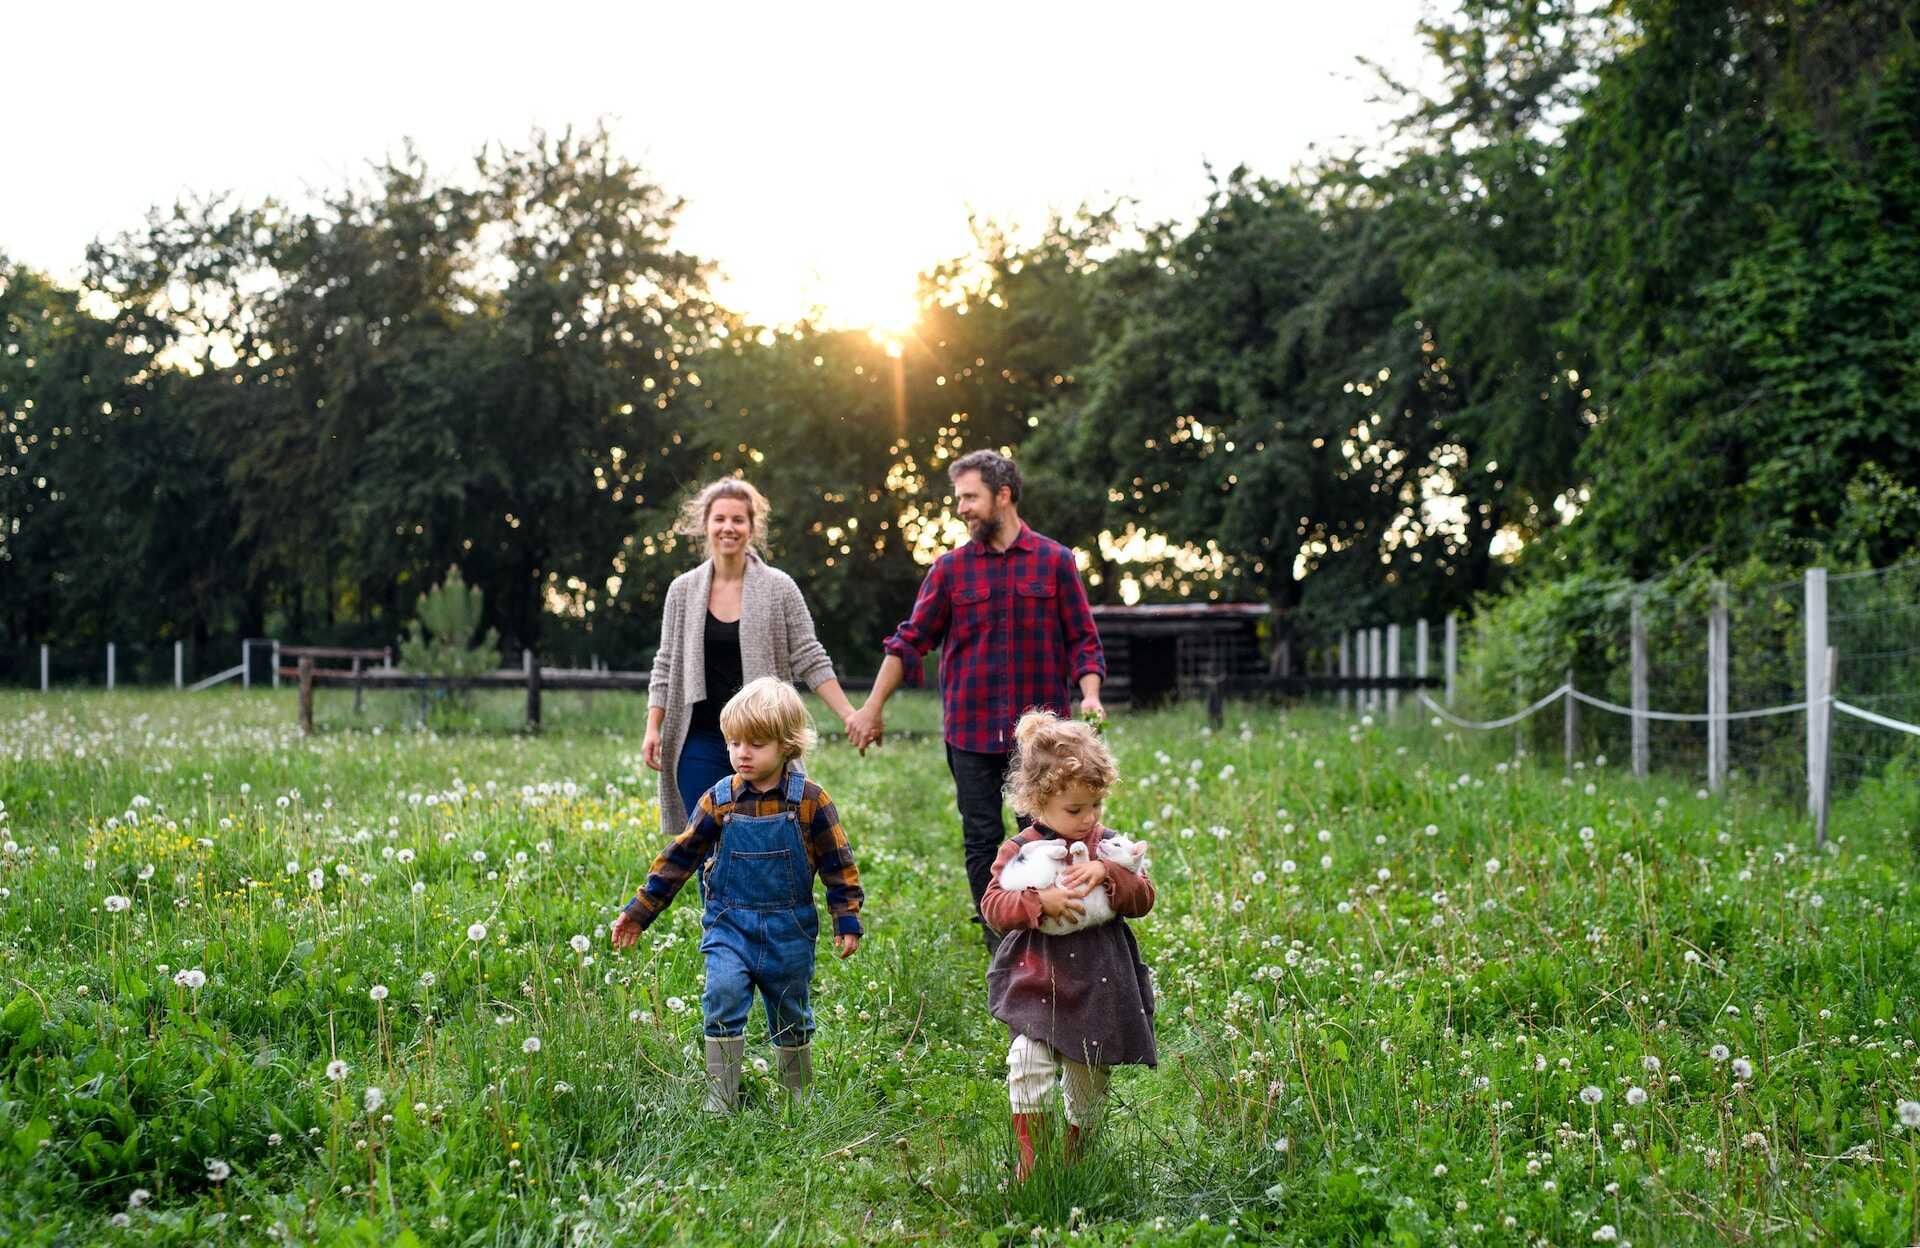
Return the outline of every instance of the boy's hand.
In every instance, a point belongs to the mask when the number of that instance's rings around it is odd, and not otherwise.
[[[1078,919],[1084,915],[1084,905],[1078,898],[1084,895],[1084,889],[1077,892],[1061,887],[1038,890],[1037,895],[1044,917],[1057,919],[1061,918]]]
[[[1108,864],[1102,860],[1094,860],[1068,867],[1060,876],[1062,884],[1071,889],[1077,889],[1080,895],[1084,895],[1105,882],[1108,877]]]
[[[610,938],[613,948],[620,949],[630,947],[636,943],[640,933],[640,925],[623,911],[613,923],[610,933]]]
[[[834,940],[834,946],[839,957],[843,959],[849,957],[857,951],[861,941],[861,935],[853,933],[844,933],[836,936]]]

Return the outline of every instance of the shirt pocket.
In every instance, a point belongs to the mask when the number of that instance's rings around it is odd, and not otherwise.
[[[1049,577],[1023,577],[1014,582],[1019,627],[1023,633],[1030,635],[1051,629],[1055,618],[1058,590],[1057,582]]]
[[[989,584],[958,586],[952,592],[952,628],[957,637],[968,638],[985,633],[991,627],[992,589]]]

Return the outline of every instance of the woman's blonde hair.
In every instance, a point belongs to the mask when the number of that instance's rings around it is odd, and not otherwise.
[[[1110,751],[1091,725],[1039,710],[1024,713],[1015,729],[1015,758],[1009,771],[1003,796],[1018,814],[1036,815],[1045,802],[1072,784],[1082,784],[1097,797],[1104,797],[1118,780],[1118,768]]]
[[[777,744],[784,759],[790,761],[804,756],[815,744],[816,734],[802,701],[791,684],[771,675],[750,681],[724,705],[720,715],[721,734],[729,741],[767,742]]]
[[[746,503],[751,531],[749,539],[750,551],[758,555],[763,562],[768,561],[767,534],[771,526],[771,508],[766,498],[744,478],[724,477],[708,483],[683,504],[673,529],[674,534],[705,541],[707,519],[713,503],[721,499],[734,499]]]

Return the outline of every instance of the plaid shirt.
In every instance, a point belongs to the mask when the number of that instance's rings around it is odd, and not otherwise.
[[[884,643],[885,652],[901,658],[911,683],[920,683],[922,657],[939,645],[945,740],[957,749],[983,753],[1008,752],[1019,715],[1032,708],[1068,715],[1073,685],[1087,674],[1106,675],[1103,651],[1073,554],[1066,546],[1039,535],[1023,524],[1016,539],[1004,553],[976,540],[938,558],[924,580],[911,614]]]
[[[643,889],[625,906],[625,913],[644,930],[666,909],[685,882],[710,859],[719,843],[726,818],[736,811],[746,817],[781,815],[787,805],[782,790],[788,778],[784,769],[772,791],[744,790],[745,783],[738,775],[732,777],[733,799],[716,805],[711,789],[703,795],[685,830],[655,858]],[[834,803],[817,784],[807,780],[796,812],[811,867],[827,885],[827,906],[834,919],[834,933],[860,935],[863,930],[858,914],[865,899],[849,842],[840,824]]]

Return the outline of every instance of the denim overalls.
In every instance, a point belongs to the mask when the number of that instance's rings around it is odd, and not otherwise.
[[[710,864],[701,879],[704,902],[702,950],[706,960],[706,986],[703,998],[704,1030],[708,1037],[742,1036],[757,987],[764,1002],[772,1043],[785,1048],[808,1044],[814,1023],[808,1000],[819,926],[812,894],[813,867],[799,826],[798,811],[806,780],[798,765],[790,765],[784,788],[785,809],[775,816],[750,816],[734,813],[727,817]],[[710,790],[716,805],[734,800],[735,777],[729,776]]]

